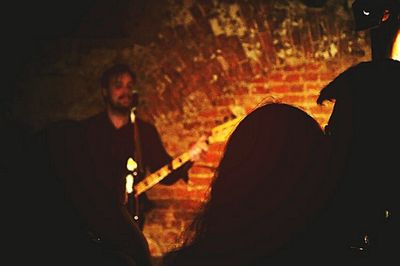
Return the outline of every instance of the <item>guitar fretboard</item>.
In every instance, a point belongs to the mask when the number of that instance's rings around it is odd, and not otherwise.
[[[146,191],[158,183],[167,176],[173,171],[177,169],[190,160],[190,156],[189,152],[185,152],[171,161],[169,164],[164,166],[155,172],[147,176],[141,181],[134,186],[135,197],[139,195]],[[212,133],[207,139],[207,143],[209,144],[217,142],[222,142],[226,140],[243,117],[238,117],[236,118],[216,127],[212,129]]]
[[[135,196],[139,195],[158,183],[173,171],[177,169],[185,163],[189,161],[190,160],[190,156],[188,152],[186,152],[171,161],[170,164],[164,166],[155,172],[145,177],[146,178],[135,185]]]

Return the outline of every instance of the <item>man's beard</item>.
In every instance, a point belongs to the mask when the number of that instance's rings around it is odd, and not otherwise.
[[[107,101],[110,108],[113,112],[125,115],[130,113],[132,106],[133,108],[132,102],[132,98],[129,105],[125,105],[120,103],[117,101],[113,101],[110,99],[107,100]]]

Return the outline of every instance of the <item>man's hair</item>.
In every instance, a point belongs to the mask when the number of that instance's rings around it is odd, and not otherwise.
[[[130,75],[135,82],[136,78],[136,73],[131,69],[129,65],[120,63],[121,64],[116,64],[106,69],[103,73],[100,78],[100,84],[101,88],[108,88],[110,84],[111,79],[119,76],[126,73]]]

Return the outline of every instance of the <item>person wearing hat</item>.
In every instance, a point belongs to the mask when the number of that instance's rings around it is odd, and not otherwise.
[[[334,107],[324,133],[333,141],[330,175],[338,180],[336,192],[326,212],[323,224],[327,228],[331,228],[331,232],[326,234],[332,243],[329,247],[336,251],[338,257],[351,265],[382,265],[398,260],[398,253],[400,234],[399,207],[400,197],[396,189],[397,179],[393,173],[397,171],[398,163],[394,156],[400,147],[399,130],[392,125],[398,118],[398,99],[392,94],[399,88],[400,60],[392,57],[395,43],[399,33],[399,2],[395,0],[374,1],[370,0],[356,0],[352,5],[355,22],[355,30],[359,31],[368,30],[371,38],[372,59],[349,67],[341,73],[320,91],[317,103],[321,105],[326,101],[334,101]]]

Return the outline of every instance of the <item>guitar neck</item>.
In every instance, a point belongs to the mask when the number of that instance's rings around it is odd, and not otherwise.
[[[147,176],[141,181],[135,185],[135,195],[137,196],[141,194],[150,188],[158,183],[172,172],[177,169],[190,160],[190,156],[189,152],[185,152],[176,158],[171,161],[170,164],[164,166],[155,172]]]
[[[164,166],[155,172],[147,176],[141,181],[134,186],[135,197],[139,195],[146,191],[158,183],[172,172],[177,169],[190,160],[190,156],[189,152],[185,152],[176,158],[172,160],[169,164]],[[212,129],[212,133],[207,139],[208,144],[225,141],[243,117],[239,117],[234,119]]]

